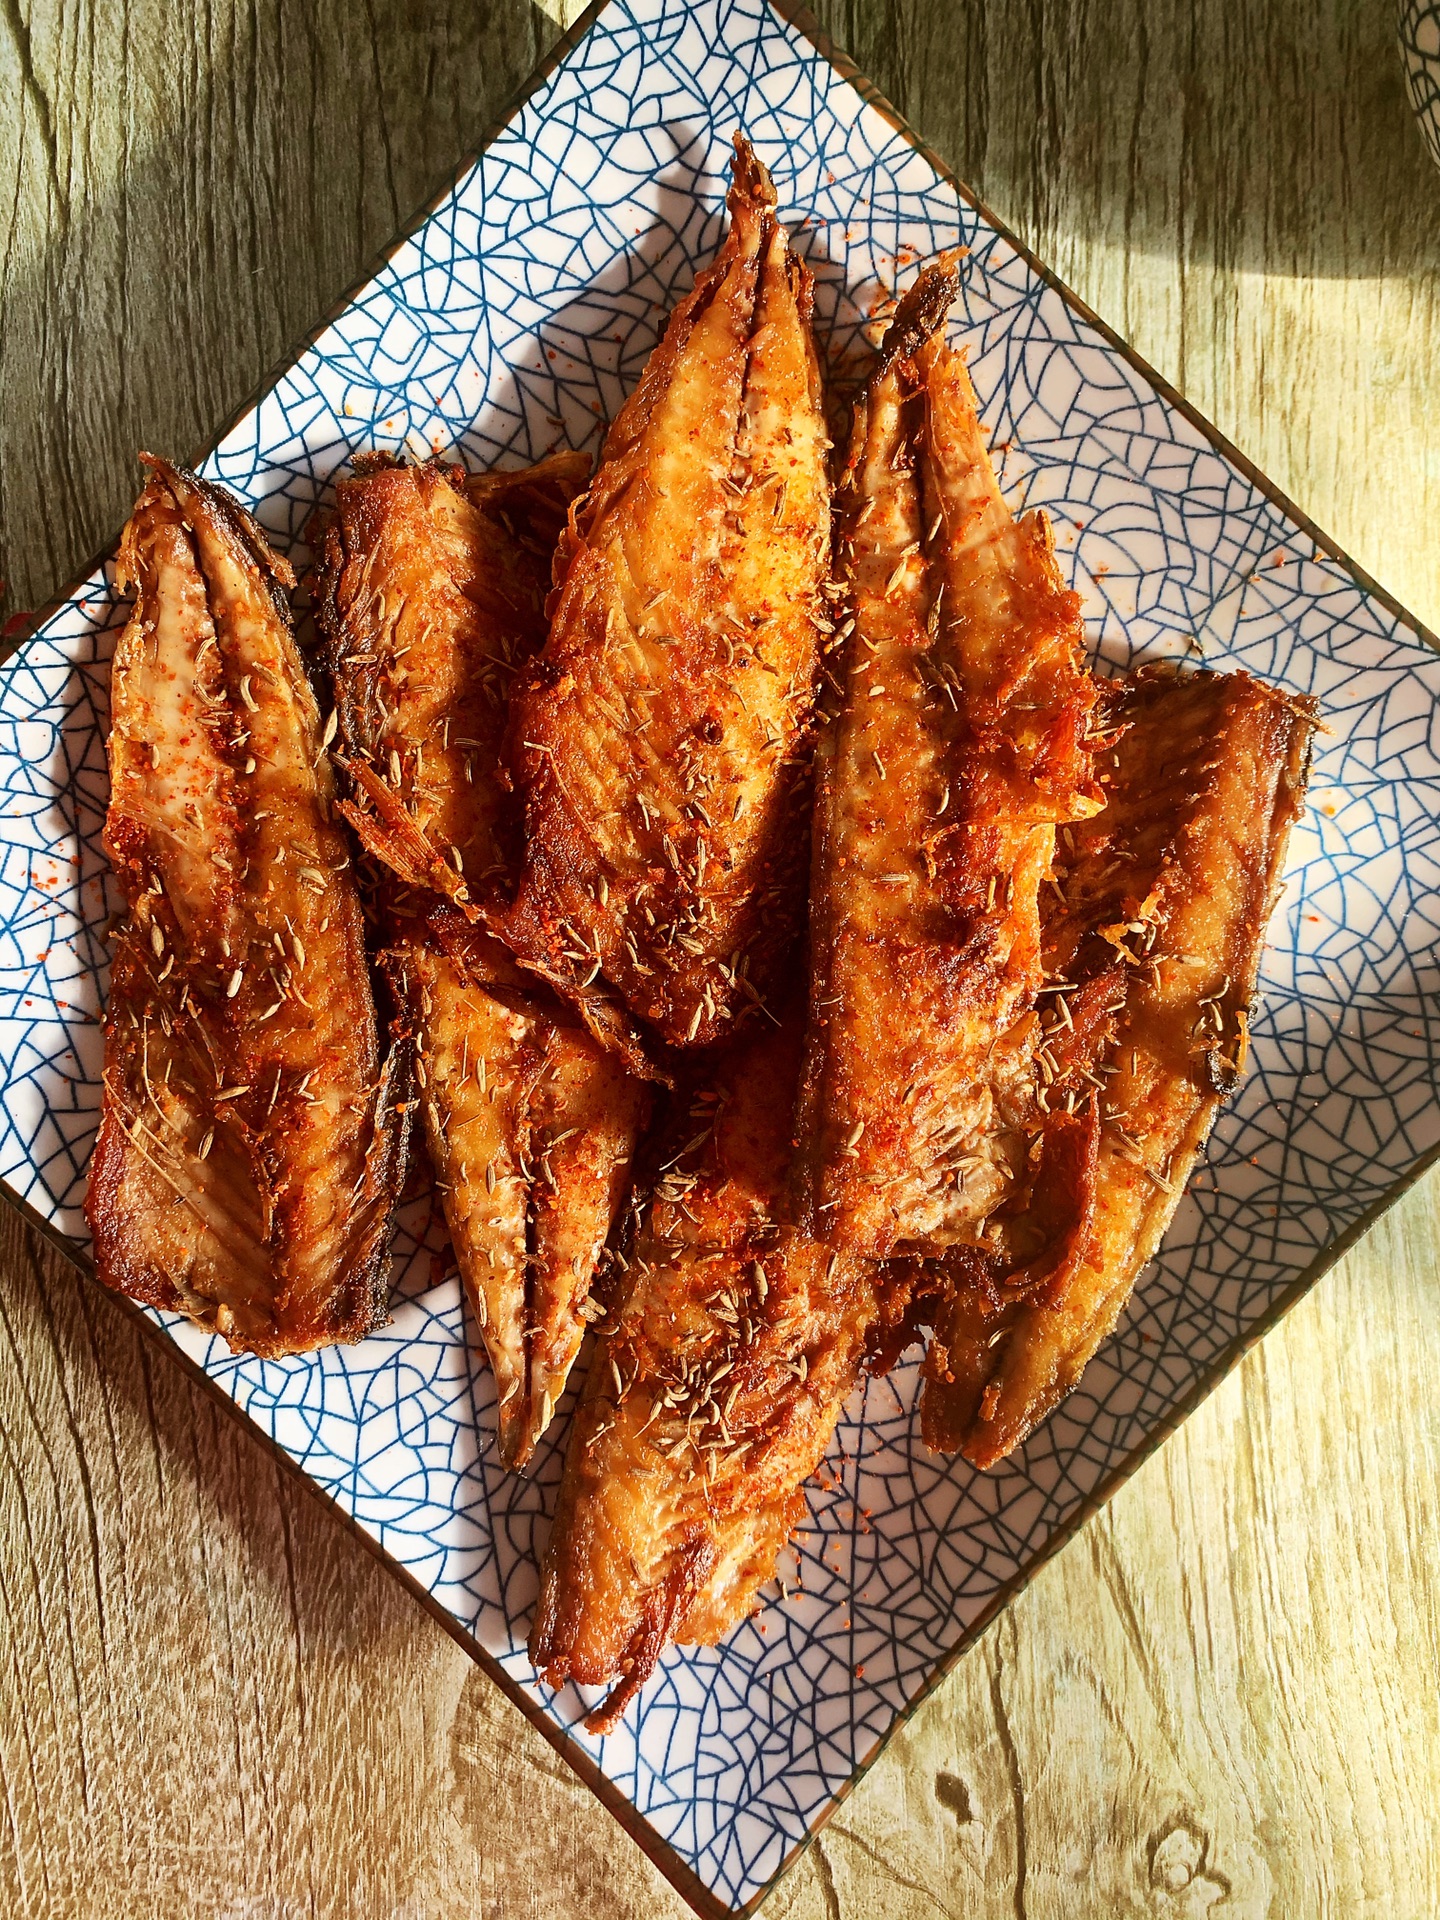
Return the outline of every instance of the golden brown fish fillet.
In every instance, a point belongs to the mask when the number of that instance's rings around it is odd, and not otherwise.
[[[402,1042],[382,1064],[350,854],[332,811],[332,776],[282,590],[293,578],[246,513],[222,490],[144,455],[151,472],[122,538],[118,580],[137,597],[113,658],[108,845],[128,909],[116,945],[106,1025],[103,1112],[86,1205],[100,1278],[146,1304],[181,1311],[225,1336],[235,1350],[277,1356],[363,1335],[384,1317],[389,1220],[405,1162],[409,1048]]]
[[[367,849],[410,885],[450,900],[469,921],[494,929],[518,859],[520,822],[499,757],[515,676],[545,640],[545,594],[556,544],[590,464],[583,454],[561,452],[528,469],[483,475],[437,460],[410,467],[388,455],[362,456],[318,530],[314,581],[317,623],[327,640],[352,793],[340,808]],[[663,1078],[649,1060],[629,1018],[601,982],[574,982],[537,952],[526,957],[529,970],[560,981],[588,1028],[642,1077]]]
[[[824,1238],[873,1258],[979,1242],[985,1219],[1011,1191],[1023,1158],[1040,965],[1038,892],[1050,869],[1056,823],[1080,819],[1100,805],[1086,733],[1094,692],[1081,663],[1079,600],[1061,585],[1044,516],[1012,517],[991,470],[965,365],[939,333],[957,285],[953,272],[930,268],[901,304],[856,417],[841,527],[851,596],[837,710],[820,736],[811,897],[811,1014],[798,1123],[798,1172],[804,1217]]]
[[[544,990],[454,917],[442,934],[436,927],[449,910],[441,909],[429,919],[399,931],[382,959],[398,998],[412,1012],[427,1142],[466,1293],[497,1382],[499,1450],[506,1466],[523,1468],[548,1425],[582,1341],[596,1268],[627,1188],[631,1156],[648,1104],[645,1088]]]
[[[525,861],[508,937],[521,955],[581,983],[598,971],[672,1044],[708,1044],[767,987],[775,960],[793,936],[801,891],[809,729],[829,556],[829,490],[819,374],[810,329],[811,283],[776,218],[774,189],[765,170],[737,136],[729,233],[716,259],[675,312],[636,389],[611,428],[594,484],[561,544],[549,642],[517,689],[508,750],[526,812]]]
[[[1275,901],[1288,833],[1303,804],[1314,710],[1243,675],[1147,669],[1105,690],[1103,712],[1113,743],[1102,761],[1105,811],[1062,835],[1056,898],[1045,919],[1048,1015],[1041,1053],[1042,1100],[1069,1130],[1070,1158],[1045,1207],[1044,1229],[1066,1245],[1051,1248],[1038,1287],[1030,1273],[975,1273],[944,1311],[926,1362],[922,1431],[928,1444],[988,1467],[1016,1447],[1075,1385],[1086,1363],[1113,1328],[1138,1276],[1157,1250],[1221,1102],[1240,1078],[1266,925]]]
[[[439,460],[414,467],[383,456],[361,457],[355,475],[341,480],[317,542],[316,614],[328,647],[345,749],[405,811],[426,846],[406,878],[441,893],[464,910],[508,869],[506,846],[508,791],[498,760],[514,675],[545,639],[544,603],[554,547],[589,468],[585,455],[560,454],[529,470],[480,476]],[[381,859],[396,858],[385,832],[390,824],[354,802],[345,810],[363,839],[379,833]]]
[[[590,1724],[596,1731],[613,1724],[671,1641],[712,1643],[742,1617],[804,1511],[801,1483],[817,1467],[857,1373],[875,1302],[869,1266],[821,1245],[784,1221],[789,1133],[803,1022],[797,1009],[780,1030],[758,1022],[746,1029],[677,1124],[612,1316],[604,1324],[572,1434],[530,1642],[531,1656],[553,1684],[619,1682]]]
[[[338,486],[336,505],[318,541],[316,619],[327,642],[345,751],[358,796],[342,808],[381,867],[376,890],[386,973],[414,1031],[428,1144],[467,1297],[497,1381],[500,1454],[507,1466],[522,1467],[551,1416],[583,1337],[585,1302],[622,1193],[644,1104],[643,1089],[542,983],[521,971],[497,939],[465,916],[512,868],[499,751],[513,675],[545,638],[544,601],[552,548],[589,463],[564,454],[524,471],[479,477],[438,461],[416,467],[372,460]]]

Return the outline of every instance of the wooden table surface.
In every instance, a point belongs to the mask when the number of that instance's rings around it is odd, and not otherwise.
[[[1440,1256],[1440,1182],[1432,1176],[1335,1270],[1021,1597],[900,1736],[765,1909],[767,1920],[945,1916],[1423,1916],[1440,1912]],[[124,1314],[5,1211],[0,1219],[0,1876],[7,1915],[248,1920],[295,1917],[653,1920],[685,1911],[658,1873],[432,1619]],[[832,0],[824,22],[929,140],[1102,313],[1421,618],[1440,625],[1440,185],[1408,113],[1386,0]],[[135,448],[193,451],[477,141],[559,31],[559,7],[492,0],[3,0],[0,15],[0,565],[13,609],[56,591],[118,526],[136,484]]]

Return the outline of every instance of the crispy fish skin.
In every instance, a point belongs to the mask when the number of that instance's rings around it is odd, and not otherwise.
[[[410,879],[447,897],[473,920],[484,883],[506,875],[508,795],[499,757],[514,676],[545,639],[544,605],[551,555],[590,464],[584,455],[564,453],[519,472],[478,476],[453,463],[404,464],[373,456],[337,485],[336,503],[320,534],[316,614],[329,654],[342,739],[351,760],[374,776],[359,798],[375,803],[377,789],[402,807],[425,844]],[[360,837],[382,835],[381,859],[393,860],[386,816],[373,823],[357,801],[346,809]]]
[[[317,528],[313,598],[335,693],[342,762],[355,790],[341,809],[363,844],[429,911],[437,895],[474,926],[484,926],[486,892],[506,881],[514,861],[516,825],[499,757],[514,676],[545,639],[544,606],[550,556],[590,465],[584,455],[565,453],[518,471],[481,475],[437,458],[416,466],[387,455],[362,455],[336,489],[335,505]]]
[[[602,1330],[572,1434],[530,1642],[531,1657],[553,1685],[619,1683],[589,1723],[597,1731],[614,1724],[670,1641],[712,1643],[743,1617],[805,1509],[800,1485],[821,1459],[858,1370],[876,1303],[868,1265],[818,1243],[785,1220],[789,1127],[803,1024],[798,1008],[779,1031],[757,1022],[746,1028],[673,1128],[661,1175],[634,1243],[620,1298]]]
[[[1086,1363],[1113,1329],[1138,1277],[1159,1247],[1220,1104],[1240,1080],[1266,927],[1276,900],[1288,834],[1304,803],[1314,709],[1242,674],[1176,673],[1153,667],[1106,691],[1104,724],[1117,735],[1102,764],[1108,805],[1064,839],[1057,877],[1063,897],[1046,916],[1045,958],[1054,991],[1044,1044],[1056,1070],[1047,1098],[1052,1109],[1072,1103],[1094,1133],[1092,1165],[1073,1170],[1073,1191],[1091,1185],[1081,1246],[1038,1291],[976,1282],[956,1289],[927,1356],[921,1427],[928,1444],[988,1467],[1013,1450],[1076,1384]]]
[[[478,901],[506,879],[514,865],[499,752],[513,676],[545,638],[544,604],[550,556],[570,502],[589,469],[584,456],[560,455],[524,471],[475,477],[456,465],[371,462],[339,484],[335,509],[319,540],[316,618],[328,647],[345,756],[358,796],[342,808],[380,867],[377,904],[387,944],[381,963],[415,1036],[426,1137],[466,1295],[498,1385],[498,1445],[505,1465],[523,1467],[548,1423],[583,1338],[585,1305],[622,1193],[646,1102],[643,1089],[541,982],[523,972],[480,920]]]
[[[811,893],[811,1014],[797,1126],[797,1179],[804,1219],[833,1243],[875,1259],[980,1242],[984,1221],[1012,1189],[1023,1159],[1040,971],[1039,891],[1050,870],[1056,823],[1081,819],[1100,805],[1086,736],[1094,689],[1083,667],[1079,599],[1062,587],[1043,515],[1011,516],[988,458],[964,361],[939,334],[958,282],[949,269],[929,268],[900,306],[856,417],[842,521],[853,627],[839,664],[839,707],[820,738]]]
[[[804,849],[810,729],[829,557],[829,488],[820,379],[810,327],[811,276],[790,250],[768,174],[737,135],[730,231],[717,257],[672,316],[636,390],[612,425],[595,481],[560,546],[549,641],[517,689],[507,751],[525,807],[526,855],[507,937],[521,956],[577,983],[600,971],[633,1010],[675,1046],[710,1044],[762,992],[793,933]]]
[[[546,639],[545,603],[551,560],[572,503],[590,471],[587,455],[560,452],[525,470],[478,475],[438,459],[416,466],[382,455],[369,456],[337,488],[336,506],[319,531],[315,586],[317,624],[327,644],[346,770],[353,789],[340,810],[367,850],[412,888],[438,895],[492,934],[484,968],[504,970],[497,929],[518,858],[520,825],[500,756],[514,681]],[[632,1023],[600,982],[573,979],[539,948],[525,956],[528,969],[566,992],[592,1033],[641,1077],[661,1079]]]
[[[625,1196],[631,1157],[649,1106],[645,1087],[547,994],[468,929],[453,929],[446,940],[422,923],[403,932],[381,958],[398,1000],[410,1011],[417,1044],[426,1138],[468,1301],[495,1376],[499,1399],[498,1440],[503,1464],[524,1467],[549,1423],[582,1343],[591,1290],[610,1230]]]
[[[332,819],[333,781],[282,590],[293,578],[235,500],[197,477],[144,455],[150,473],[122,539],[118,580],[137,597],[112,663],[111,798],[104,837],[128,905],[116,945],[106,1023],[103,1110],[86,1199],[98,1273],[107,1284],[153,1306],[183,1311],[224,1336],[234,1350],[276,1357],[362,1336],[385,1317],[389,1221],[406,1160],[408,1045],[400,1039],[382,1064],[359,906],[342,831]]]

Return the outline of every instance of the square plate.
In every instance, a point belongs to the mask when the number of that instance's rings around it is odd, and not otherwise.
[[[466,1348],[458,1288],[428,1201],[409,1208],[397,1246],[393,1322],[365,1344],[278,1363],[243,1359],[167,1317],[174,1343],[358,1526],[575,1766],[700,1912],[750,1910],[913,1707],[1006,1600],[1439,1149],[1440,662],[1420,630],[1016,244],[804,23],[756,0],[615,0],[580,23],[479,158],[218,443],[202,467],[249,502],[282,551],[301,550],[305,520],[350,452],[367,447],[459,449],[472,465],[515,464],[563,443],[592,446],[639,374],[669,309],[719,242],[730,131],[742,124],[775,174],[781,204],[817,274],[817,332],[833,366],[859,347],[887,290],[940,248],[968,248],[956,321],[1011,494],[1047,508],[1103,660],[1188,656],[1248,670],[1319,699],[1326,725],[1266,957],[1248,1080],[1229,1109],[1126,1320],[1073,1395],[1016,1458],[989,1476],[925,1452],[914,1426],[915,1365],[856,1391],[811,1494],[798,1594],[769,1602],[716,1649],[672,1651],[622,1728],[602,1740],[583,1732],[581,1694],[540,1687],[523,1648],[567,1421],[558,1419],[527,1480],[503,1474],[491,1452],[493,1385]],[[99,1108],[106,919],[114,903],[101,846],[108,653],[121,618],[105,563],[42,621],[0,681],[0,1172],[8,1192],[83,1261],[83,1180]]]

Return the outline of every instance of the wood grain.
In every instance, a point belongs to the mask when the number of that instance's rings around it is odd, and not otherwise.
[[[1440,1910],[1440,1525],[1440,1181],[1428,1180],[1392,1212],[1025,1593],[891,1746],[767,1907],[768,1920],[1115,1915],[1419,1916]],[[7,1213],[0,1221],[0,1879],[7,1914],[159,1920],[681,1915],[680,1900],[442,1630],[120,1311]],[[1408,116],[1385,0],[1205,0],[1165,9],[1137,0],[833,0],[825,24],[1002,216],[1388,586],[1438,625],[1440,186]],[[56,591],[118,524],[134,487],[136,445],[193,451],[475,142],[574,6],[505,0],[0,0],[0,566],[13,608]]]

